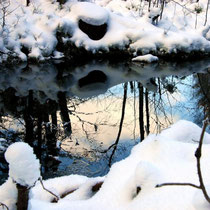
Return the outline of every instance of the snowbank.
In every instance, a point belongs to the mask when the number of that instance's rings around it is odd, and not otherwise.
[[[181,183],[186,182],[199,185],[196,164],[196,159],[194,155],[197,145],[201,131],[202,130],[191,122],[181,120],[158,135],[150,135],[141,143],[134,147],[129,157],[117,163],[113,164],[109,172],[105,177],[89,178],[83,176],[75,175],[68,176],[46,180],[43,185],[47,188],[63,197],[56,203],[49,203],[53,200],[53,196],[44,190],[43,190],[39,182],[31,191],[30,200],[30,210],[60,209],[65,210],[84,210],[88,209],[97,210],[105,210],[109,209],[118,210],[158,210],[169,209],[178,210],[182,209],[191,210],[207,210],[210,206],[204,198],[200,190],[189,186],[167,186],[156,188],[155,185],[170,182],[177,182]],[[205,184],[210,194],[210,185],[209,178],[210,164],[209,160],[210,156],[210,135],[205,132],[205,144],[203,144],[201,163],[202,172]],[[12,194],[10,196],[11,181],[9,181],[0,187],[1,202],[6,202]]]
[[[143,55],[150,53],[159,57],[173,55],[183,59],[183,56],[204,55],[210,53],[210,15],[206,16],[207,4],[208,0],[192,1],[188,2],[184,1],[167,1],[164,6],[164,11],[161,10],[162,4],[157,5],[152,0],[150,8],[148,1],[129,0],[125,1],[121,0],[110,1],[102,0],[96,0],[95,3],[73,1],[69,0],[65,4],[61,6],[56,2],[52,1],[36,0],[27,7],[19,2],[12,0],[10,5],[6,11],[7,13],[5,21],[0,20],[0,63],[7,60],[12,57],[24,61],[28,59],[43,60],[52,58],[56,59],[65,56],[69,58],[76,56],[87,54],[98,55],[110,54],[114,53],[115,57],[121,50],[130,56]],[[99,40],[92,39],[88,32],[90,29],[98,33],[103,29],[103,33]],[[80,26],[81,20],[86,22],[82,30]],[[101,29],[94,26],[105,26]],[[0,10],[1,16],[3,10]]]

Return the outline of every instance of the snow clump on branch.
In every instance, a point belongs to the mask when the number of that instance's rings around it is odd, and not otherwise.
[[[6,160],[9,164],[9,176],[17,183],[23,186],[27,186],[29,187],[33,186],[40,176],[40,165],[39,160],[38,160],[33,152],[33,149],[27,144],[23,142],[16,142],[8,147],[7,151],[5,153],[5,158]]]

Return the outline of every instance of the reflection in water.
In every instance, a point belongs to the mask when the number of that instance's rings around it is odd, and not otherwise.
[[[210,60],[204,60],[191,63],[167,63],[145,64],[129,63],[111,64],[107,62],[96,62],[74,67],[64,63],[46,63],[38,65],[21,65],[9,69],[1,67],[0,86],[0,156],[1,160],[0,173],[5,173],[7,169],[3,154],[7,146],[13,142],[23,140],[33,146],[36,154],[41,159],[43,176],[47,177],[65,174],[77,173],[92,176],[105,175],[109,169],[108,165],[127,156],[133,145],[142,140],[150,133],[157,133],[178,119],[192,119],[190,109],[195,113],[200,111],[195,106],[203,107],[203,116],[209,116],[209,74]],[[186,99],[192,100],[190,90],[196,94],[192,105]],[[195,72],[194,76],[187,76]],[[188,108],[185,112],[183,107]]]
[[[208,70],[207,73],[199,73],[194,76],[194,81],[195,96],[197,99],[197,104],[198,110],[202,110],[201,111],[199,114],[195,115],[195,119],[197,123],[197,124],[202,125],[202,119],[207,118],[209,118],[210,120],[210,70]],[[204,117],[201,117],[202,116]]]

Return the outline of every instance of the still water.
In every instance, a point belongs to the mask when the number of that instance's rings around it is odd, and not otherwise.
[[[150,64],[123,62],[119,63],[111,63],[107,61],[93,61],[76,65],[61,61],[42,63],[38,65],[24,64],[11,67],[1,66],[0,71],[0,167],[1,183],[7,178],[8,168],[3,155],[7,146],[13,142],[23,140],[33,146],[34,150],[42,165],[42,173],[44,178],[73,174],[80,174],[93,177],[105,175],[109,170],[110,165],[128,156],[133,146],[145,138],[150,133],[157,133],[179,120],[189,120],[201,126],[203,118],[209,116],[210,90],[210,59],[191,62],[167,63],[163,62]]]

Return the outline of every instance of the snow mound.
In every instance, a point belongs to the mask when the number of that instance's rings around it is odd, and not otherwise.
[[[1,202],[6,205],[7,205],[7,206],[10,210],[14,210],[16,209],[17,195],[17,190],[16,186],[11,178],[8,178],[8,179],[5,183],[0,186],[0,202]],[[0,207],[0,210],[3,210],[6,209],[1,206]]]
[[[107,10],[95,4],[87,2],[79,2],[72,5],[71,10],[73,15],[77,16],[77,20],[81,19],[82,20],[87,23],[93,25],[101,25],[107,22],[109,18],[109,14]]]
[[[157,167],[156,167],[152,164],[150,162],[144,161],[140,161],[137,166],[136,168],[135,175],[135,179],[137,186],[138,186],[142,189],[140,190],[147,190],[151,189],[155,187],[159,181],[158,178],[160,177],[160,173]]]
[[[40,166],[39,161],[36,157],[33,152],[33,149],[27,144],[23,142],[16,142],[8,147],[7,151],[5,153],[5,158],[6,160],[9,164],[9,176],[17,183],[23,186],[27,186],[29,187],[33,186],[40,176]]]
[[[194,143],[198,144],[198,143],[200,139],[201,132],[201,128],[195,124],[191,122],[185,120],[181,120],[171,126],[170,128],[166,129],[160,134],[159,138],[167,140],[172,140],[183,142]],[[203,143],[210,144],[210,133],[209,135],[206,131],[205,133]],[[170,137],[173,136],[173,138]]]

